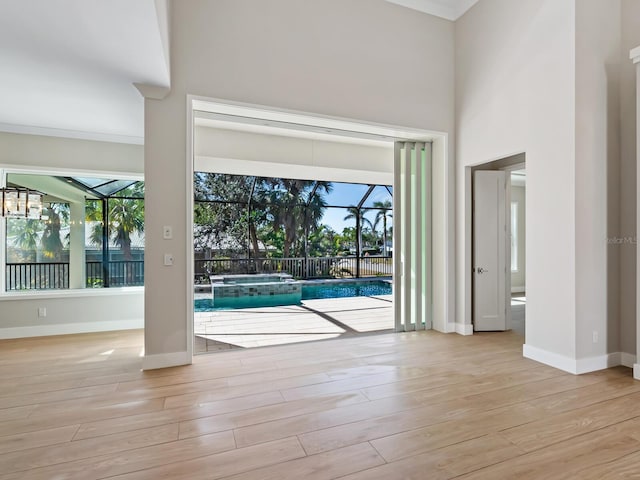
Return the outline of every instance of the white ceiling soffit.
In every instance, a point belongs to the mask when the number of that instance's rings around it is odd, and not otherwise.
[[[480,0],[386,0],[390,2],[425,13],[454,21],[460,17],[476,3]]]
[[[275,121],[225,115],[206,112],[194,112],[194,125],[203,127],[262,134],[332,142],[363,145],[376,147],[393,148],[393,138],[374,135],[359,134],[321,127],[313,127]]]
[[[165,87],[170,86],[168,49],[166,0],[0,0],[0,126],[0,130],[17,132],[134,143],[143,143],[143,99],[132,83],[139,83]]]
[[[261,128],[265,134],[277,134],[287,136],[298,136],[308,138],[324,136],[327,140],[354,143],[369,142],[373,144],[391,143],[397,140],[412,141],[431,141],[443,135],[442,133],[360,121],[349,119],[317,115],[309,113],[220,100],[192,98],[195,125],[223,128],[258,132]],[[223,127],[217,122],[225,122]]]

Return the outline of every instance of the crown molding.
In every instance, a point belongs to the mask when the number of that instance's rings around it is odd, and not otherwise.
[[[134,87],[139,91],[144,98],[149,98],[158,100],[162,100],[167,96],[170,91],[170,87],[163,86],[151,85],[139,83],[133,83]]]
[[[113,134],[107,134],[96,132],[91,132],[51,128],[26,125],[19,125],[0,123],[0,132],[35,135],[86,140],[114,143],[119,143],[139,145],[144,145],[144,137],[132,136]]]

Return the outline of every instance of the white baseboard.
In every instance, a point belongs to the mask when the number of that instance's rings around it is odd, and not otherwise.
[[[621,365],[629,368],[633,368],[636,363],[636,355],[630,354],[622,351],[621,355],[621,359],[620,363]]]
[[[640,364],[637,363],[633,365],[633,373],[634,379],[636,379],[640,380]]]
[[[123,330],[138,329],[144,328],[144,319],[135,319],[133,320],[121,320],[94,322],[84,322],[60,324],[35,325],[20,327],[14,327],[0,328],[0,339],[9,339],[35,337],[99,332]]]
[[[185,350],[180,352],[174,352],[163,354],[145,355],[143,362],[143,370],[150,370],[178,366],[188,365],[192,364],[192,358]]]
[[[573,374],[582,374],[622,365],[627,366],[633,365],[636,356],[623,352],[616,352],[599,356],[580,359],[574,359],[525,344],[523,347],[523,356],[536,361]]]
[[[621,360],[622,352],[615,352],[609,354],[581,359],[576,359],[576,374],[581,374],[606,369],[608,368],[622,365]]]
[[[473,335],[473,325],[471,324],[466,324],[456,323],[455,326],[455,332],[458,334],[466,336],[471,335]]]
[[[575,361],[568,357],[550,352],[525,344],[523,346],[523,356],[530,359],[570,373],[576,373],[576,368]]]

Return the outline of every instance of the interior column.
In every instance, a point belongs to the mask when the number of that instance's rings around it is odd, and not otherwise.
[[[70,202],[70,236],[69,283],[69,288],[74,289],[85,288],[86,277],[85,256],[85,206],[84,202]]]
[[[634,378],[640,380],[640,291],[640,255],[637,256],[636,283],[636,359],[634,365]],[[640,140],[640,46],[630,51],[630,57],[636,67],[637,94],[636,97],[636,114],[637,118],[636,127],[636,138]],[[636,241],[640,236],[640,205],[636,199],[637,207],[637,214]],[[637,161],[637,165],[640,165],[640,149],[636,149]],[[637,185],[640,185],[640,167],[637,170]]]

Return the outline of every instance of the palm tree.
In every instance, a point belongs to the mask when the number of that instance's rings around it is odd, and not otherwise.
[[[114,243],[120,247],[126,260],[133,260],[131,248],[131,235],[144,232],[144,200],[139,200],[115,198],[108,199],[109,210],[108,215],[110,232]]]
[[[54,261],[60,261],[61,259],[64,246],[60,236],[61,229],[63,224],[68,224],[70,213],[70,208],[68,204],[60,203],[55,204],[51,203],[47,209],[47,219],[41,240],[41,244],[44,257]]]
[[[323,194],[331,192],[332,186],[330,182],[287,179],[275,179],[267,179],[271,184],[271,188],[265,200],[265,207],[273,219],[274,229],[282,229],[284,233],[283,257],[290,257],[292,247],[297,239],[306,238],[306,233],[318,226],[326,207]]]
[[[40,220],[34,219],[16,219],[10,218],[7,223],[10,230],[17,232],[13,240],[13,246],[21,250],[23,255],[27,252],[27,260],[31,262],[35,262],[39,238],[42,230],[42,224]],[[19,227],[15,224],[22,225]]]
[[[103,247],[104,229],[106,228],[106,236],[121,249],[124,259],[128,261],[133,260],[132,249],[132,235],[144,233],[144,200],[136,197],[142,197],[144,188],[141,184],[130,188],[132,198],[125,198],[111,197],[103,201],[95,200],[87,201],[85,209],[86,222],[93,222],[90,234],[90,242],[99,247]],[[127,285],[133,283],[135,266],[126,263],[124,273]],[[103,224],[103,208],[107,208],[107,225]]]
[[[364,210],[359,208],[355,206],[347,207],[348,214],[344,218],[345,221],[354,219],[356,222],[357,230],[356,234],[357,242],[357,253],[362,256],[362,230],[364,226],[368,224],[373,230],[373,226],[370,220],[364,216]]]
[[[377,227],[381,220],[382,221],[383,227],[383,248],[382,252],[385,257],[387,254],[387,219],[393,216],[392,215],[389,210],[392,208],[392,203],[388,200],[383,201],[377,201],[373,203],[373,206],[378,209],[374,221],[373,225],[374,231]]]

